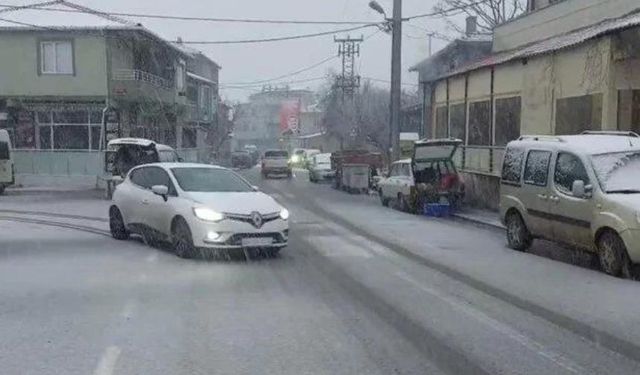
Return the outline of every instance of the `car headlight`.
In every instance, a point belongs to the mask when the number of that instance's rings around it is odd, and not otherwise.
[[[195,216],[200,219],[206,221],[216,222],[220,221],[224,219],[224,215],[211,209],[204,207],[194,207],[193,210]]]
[[[289,211],[285,208],[283,208],[280,212],[280,218],[284,220],[288,220],[289,216],[290,216]]]

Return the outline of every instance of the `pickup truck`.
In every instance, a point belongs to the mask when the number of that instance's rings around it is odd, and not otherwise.
[[[289,164],[289,155],[288,151],[284,150],[267,150],[264,154],[261,165],[261,174],[263,178],[267,178],[271,175],[277,174],[280,175],[285,175],[289,178],[293,177],[292,176],[291,166]]]

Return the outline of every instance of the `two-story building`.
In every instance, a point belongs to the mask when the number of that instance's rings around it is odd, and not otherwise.
[[[457,161],[465,172],[468,195],[476,203],[495,208],[498,200],[500,167],[504,145],[522,134],[573,134],[588,130],[640,130],[640,3],[636,0],[530,0],[525,14],[495,28],[490,54],[437,77],[432,84],[432,109],[430,113],[433,125],[432,136],[453,136],[463,139],[465,146]]]
[[[198,135],[196,129],[207,129],[215,123],[219,66],[198,51],[187,50],[163,39],[141,26],[118,26],[114,27],[0,27],[0,114],[0,127],[7,128],[13,137],[16,148],[51,149],[98,150],[111,138],[125,136],[145,137],[177,147],[196,147],[203,144],[207,132]],[[103,113],[107,113],[110,126],[103,128]],[[189,93],[195,88],[196,94]]]

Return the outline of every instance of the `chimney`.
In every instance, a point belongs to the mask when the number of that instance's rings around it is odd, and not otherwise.
[[[474,16],[468,16],[466,19],[466,27],[465,32],[466,36],[469,36],[477,33],[477,18]]]

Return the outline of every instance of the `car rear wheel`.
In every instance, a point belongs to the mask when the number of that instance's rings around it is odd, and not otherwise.
[[[514,250],[523,251],[530,247],[532,243],[532,237],[520,214],[516,212],[510,212],[505,219],[506,225],[506,230],[507,234],[508,246]]]
[[[116,206],[112,206],[109,211],[109,221],[110,231],[113,238],[119,240],[125,240],[129,238],[129,232],[126,228],[120,210]]]
[[[195,257],[196,253],[195,247],[193,243],[192,235],[188,225],[184,219],[178,218],[175,222],[172,228],[172,243],[175,254],[179,257],[184,258],[191,258]]]
[[[607,230],[599,236],[597,243],[599,262],[602,270],[606,273],[613,276],[625,276],[629,269],[629,259],[627,253],[625,244],[618,234],[611,230]]]
[[[388,199],[384,197],[382,189],[378,189],[380,190],[378,191],[381,203],[384,207],[388,207],[389,205],[389,201]]]

